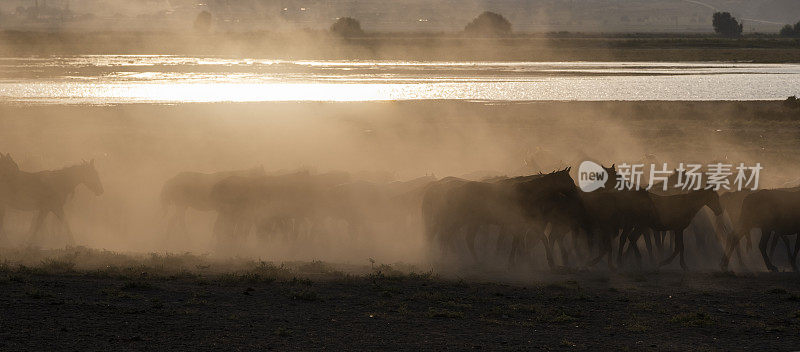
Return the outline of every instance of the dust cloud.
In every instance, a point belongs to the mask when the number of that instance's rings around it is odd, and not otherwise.
[[[287,260],[317,260],[364,263],[368,257],[381,262],[425,262],[432,253],[425,242],[417,212],[400,226],[376,221],[355,237],[341,222],[327,224],[325,231],[301,231],[296,240],[282,236],[259,238],[250,234],[238,251],[221,253],[213,231],[216,212],[188,210],[186,231],[167,231],[167,224],[174,209],[162,206],[160,196],[164,182],[184,170],[207,173],[261,167],[268,176],[305,172],[312,174],[347,172],[351,180],[385,184],[433,174],[437,179],[449,176],[477,179],[548,172],[591,159],[605,164],[660,161],[665,163],[726,161],[764,164],[761,187],[779,187],[796,180],[796,155],[785,152],[793,146],[779,135],[766,135],[757,121],[726,119],[727,111],[742,111],[733,103],[547,103],[494,104],[475,102],[377,102],[373,103],[280,103],[84,106],[2,106],[0,150],[11,154],[24,172],[55,169],[93,159],[106,192],[99,197],[81,185],[67,204],[66,212],[78,246],[129,252],[186,252]],[[8,209],[5,225],[12,246],[27,245],[26,232],[34,214]],[[51,217],[37,245],[47,248],[64,247],[55,218]],[[751,109],[751,114],[760,114],[770,106]],[[489,238],[479,244],[491,247]]]

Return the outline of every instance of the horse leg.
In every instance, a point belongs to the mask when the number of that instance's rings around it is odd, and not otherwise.
[[[787,257],[794,272],[798,271],[797,266],[795,261],[795,257],[791,244],[789,237],[789,235],[784,234],[780,236],[786,247],[787,253]]]
[[[619,241],[617,261],[617,266],[621,267],[623,264],[625,243],[630,240],[631,233],[633,229],[632,227],[625,227],[619,236]],[[613,249],[612,252],[613,255]]]
[[[177,223],[177,213],[178,211],[176,207],[176,210],[174,214],[170,215],[169,216],[166,229],[166,236],[171,236]],[[166,208],[166,212],[168,216],[169,208]]]
[[[498,257],[501,253],[501,251],[502,245],[504,241],[505,226],[501,225],[498,231],[498,235],[497,237],[495,250]]]
[[[651,266],[654,262],[654,257],[653,246],[651,242],[651,238],[652,232],[641,232],[642,235],[644,239],[650,262]]]
[[[673,231],[672,234],[673,234],[672,238],[675,239],[676,243],[675,247],[671,255],[670,256],[659,263],[659,267],[669,264],[679,253],[677,243],[677,239],[679,236],[677,235],[679,231]]]
[[[613,251],[612,240],[610,236],[609,239],[606,243],[607,249],[606,247],[607,258],[607,262],[609,269],[609,270],[616,271],[616,268],[613,263]]]
[[[499,230],[501,231],[499,236],[510,236],[511,240],[511,248],[509,252],[508,263],[508,269],[510,269],[517,265],[517,260],[524,252],[529,247],[527,243],[529,239],[530,228],[523,226],[512,226],[508,227],[504,226]]]
[[[593,266],[600,262],[606,254],[606,249],[610,247],[610,244],[606,244],[611,241],[610,237],[609,232],[600,229],[598,239],[598,256],[587,263],[587,266]]]
[[[779,270],[771,262],[767,254],[767,248],[771,237],[772,231],[771,229],[762,229],[762,234],[761,239],[759,242],[759,250],[761,251],[762,257],[766,266],[770,271],[776,272]]]
[[[468,225],[466,230],[466,234],[465,238],[467,246],[475,262],[477,263],[479,262],[477,253],[475,249],[475,238],[477,237],[477,233],[480,227],[479,225]]]
[[[798,252],[800,252],[800,233],[797,233],[795,239],[795,245],[794,252],[791,258],[792,267],[795,272],[800,271],[800,270],[798,270],[797,262]]]
[[[578,226],[574,226],[571,231],[572,243],[573,251],[580,265],[581,258],[586,258],[579,243],[581,234],[582,228]]]
[[[551,237],[554,247],[557,242],[560,249],[562,262],[565,267],[569,265],[568,255],[569,255],[568,251],[564,242],[566,235],[567,230],[560,227],[556,227],[554,226],[551,230]]]
[[[520,245],[521,240],[520,236],[517,234],[512,234],[512,240],[511,249],[509,253],[508,262],[508,267],[509,269],[513,267],[516,263],[516,257],[518,249],[521,245],[521,243]]]
[[[749,230],[745,230],[744,228],[736,232],[732,233],[729,238],[727,247],[720,262],[720,267],[723,271],[727,270],[729,263],[730,258],[733,253],[734,249],[735,249],[740,260],[744,263],[739,248],[738,244],[740,240],[744,237]]]
[[[642,231],[635,226],[629,237],[629,250],[632,251],[635,257],[637,266],[640,270],[642,267],[641,253],[638,247],[638,240],[642,235]]]
[[[685,272],[687,269],[684,256],[685,256],[684,245],[684,233],[685,229],[679,230],[681,231],[676,232],[675,241],[676,239],[676,251],[679,251],[680,255],[680,265]]]
[[[651,231],[653,236],[655,247],[659,255],[660,256],[663,252],[663,239],[660,231]]]
[[[36,215],[34,219],[32,220],[28,235],[28,240],[29,244],[33,244],[38,242],[38,234],[49,211],[39,210]]]
[[[545,248],[548,265],[551,269],[555,268],[554,260],[552,254],[551,248],[548,246],[548,242],[549,242],[546,236],[542,233],[539,237]]]
[[[75,244],[74,238],[67,220],[64,213],[63,208],[59,208],[53,212],[58,219],[62,225],[66,233],[67,245],[69,247]]]
[[[776,234],[776,236],[771,236],[771,240],[769,254],[770,258],[775,256],[775,251],[778,244],[779,239],[783,238],[784,237],[780,234]]]

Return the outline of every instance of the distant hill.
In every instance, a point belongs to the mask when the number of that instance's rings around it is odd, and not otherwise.
[[[730,12],[736,17],[744,20],[745,32],[776,32],[784,23],[794,23],[800,20],[800,0],[442,0],[191,0],[5,0],[0,3],[0,28],[7,29],[156,30],[188,29],[197,13],[204,10],[213,13],[216,28],[226,30],[276,30],[294,28],[326,29],[338,17],[347,16],[357,18],[366,31],[409,31],[418,32],[459,31],[476,15],[486,10],[500,13],[510,20],[515,31],[534,32],[580,31],[585,32],[711,32],[711,14],[716,10]]]

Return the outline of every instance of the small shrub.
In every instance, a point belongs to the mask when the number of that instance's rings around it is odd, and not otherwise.
[[[330,30],[332,33],[340,36],[347,37],[360,36],[364,34],[359,21],[353,18],[349,17],[340,17],[336,22],[331,25]]]

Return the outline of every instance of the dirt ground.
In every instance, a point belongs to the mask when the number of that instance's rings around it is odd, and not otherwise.
[[[800,275],[792,273],[766,273],[755,250],[749,250],[748,271],[729,273],[717,270],[718,254],[692,252],[692,241],[686,241],[690,273],[675,270],[613,273],[604,269],[547,271],[545,265],[513,269],[474,267],[444,270],[420,264],[424,245],[419,234],[378,234],[358,245],[340,237],[300,243],[284,251],[271,242],[238,259],[196,254],[142,254],[147,253],[207,253],[212,215],[191,213],[188,237],[167,239],[157,197],[163,181],[184,170],[212,171],[264,165],[269,172],[308,166],[322,170],[387,171],[402,179],[433,173],[438,177],[483,171],[504,173],[525,172],[523,161],[532,154],[550,169],[588,157],[604,161],[639,160],[650,155],[663,162],[723,160],[762,163],[764,188],[798,184],[800,109],[780,102],[556,102],[501,104],[474,102],[347,103],[307,103],[86,106],[0,105],[0,151],[12,153],[23,170],[53,169],[83,159],[95,158],[107,193],[97,198],[80,187],[66,209],[78,243],[87,248],[47,250],[26,248],[24,234],[32,214],[9,211],[6,215],[7,242],[0,241],[0,350],[363,350],[368,349],[445,350],[800,350]],[[55,241],[42,248],[65,248]]]
[[[339,267],[321,262],[299,262],[279,264],[260,262],[229,263],[193,261],[190,257],[156,256],[129,266],[87,266],[63,259],[45,259],[33,267],[7,263],[0,269],[0,349],[7,350],[369,350],[399,349],[406,350],[488,350],[790,350],[800,348],[800,276],[793,273],[736,274],[732,273],[632,272],[579,271],[510,273],[500,272],[462,272],[457,275],[422,271],[401,264]],[[88,256],[112,255],[94,252]]]

